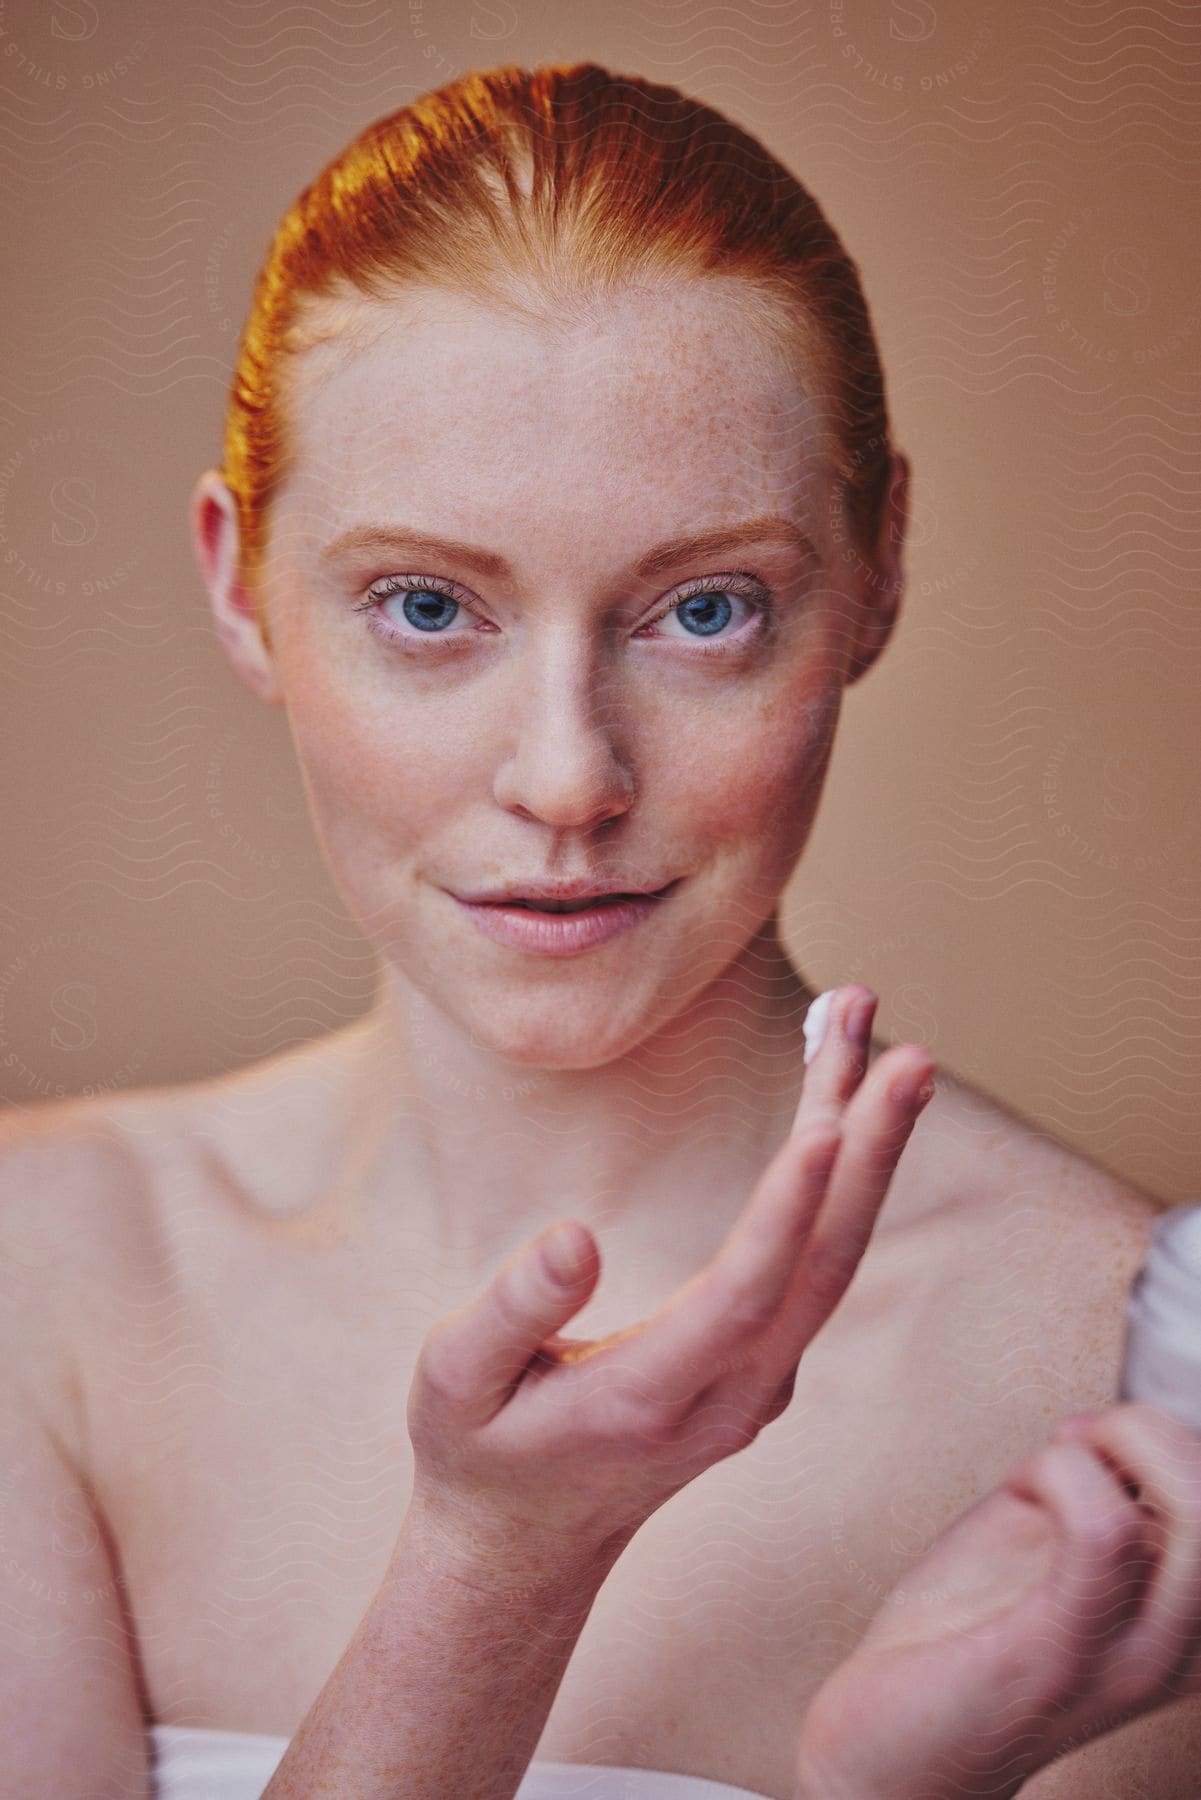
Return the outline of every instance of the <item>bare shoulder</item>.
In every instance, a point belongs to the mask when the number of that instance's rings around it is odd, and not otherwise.
[[[149,1299],[164,1303],[184,1246],[199,1233],[214,1250],[253,1208],[272,1204],[281,1159],[304,1168],[321,1116],[316,1071],[330,1060],[322,1044],[310,1044],[215,1078],[52,1101],[0,1111],[0,1357],[10,1356],[22,1387],[79,1470],[90,1468],[88,1434],[93,1402],[90,1371],[111,1365],[95,1348],[126,1341],[130,1318],[142,1316]]]
[[[1117,1235],[1107,1241],[1115,1245],[1125,1228],[1132,1240],[1143,1240],[1166,1202],[1007,1106],[1002,1100],[952,1075],[939,1072],[941,1115],[935,1129],[942,1131],[951,1194],[1004,1206],[1007,1202],[1046,1207],[1049,1225],[1058,1222],[1066,1232],[1086,1224],[1090,1229],[1107,1228]]]
[[[1045,1444],[1059,1419],[1114,1404],[1124,1342],[1126,1300],[1162,1206],[1151,1196],[1020,1116],[991,1096],[939,1068],[935,1096],[919,1119],[900,1162],[893,1226],[881,1246],[876,1276],[864,1282],[857,1305],[852,1283],[849,1317],[863,1365],[872,1367],[871,1417],[882,1442],[892,1439],[892,1491],[902,1506],[909,1483],[924,1542],[995,1488],[1010,1470]]]
[[[298,1208],[321,1179],[340,1139],[341,1096],[356,1045],[351,1031],[304,1044],[217,1077],[0,1110],[0,1293],[14,1340],[27,1346],[26,1364],[34,1367],[40,1344],[47,1350],[42,1362],[62,1369],[69,1320],[76,1343],[84,1341],[89,1320],[115,1315],[131,1293],[142,1302],[169,1274],[175,1254],[203,1211],[205,1232],[219,1237],[253,1212],[281,1211],[288,1200]]]
[[[1110,1243],[1144,1241],[1156,1216],[1169,1204],[1017,1112],[998,1097],[939,1066],[935,1096],[920,1117],[898,1171],[903,1190],[895,1208],[898,1225],[968,1218],[983,1227],[1012,1210],[1041,1215],[1045,1228],[1067,1233],[1084,1226],[1114,1233]]]
[[[0,1356],[10,1357],[22,1386],[77,1467],[84,1462],[84,1423],[73,1349],[82,1321],[112,1293],[121,1269],[145,1242],[152,1227],[149,1183],[121,1119],[121,1099],[108,1096],[47,1102],[28,1109],[12,1107],[0,1114]]]
[[[1166,1203],[968,1083],[939,1072],[940,1110],[932,1120],[924,1152],[935,1172],[930,1184],[940,1213],[973,1249],[972,1266],[978,1277],[978,1296],[1024,1347],[1024,1375],[1043,1370],[1049,1412],[1056,1416],[1109,1403],[1121,1355],[1127,1291],[1145,1257],[1153,1226]]]
[[[146,1181],[137,1151],[123,1120],[121,1100],[106,1096],[45,1102],[29,1109],[10,1108],[0,1113],[0,1223],[6,1250],[5,1273],[17,1281],[32,1281],[48,1269],[63,1292],[108,1249],[117,1252],[124,1235],[138,1227],[145,1209]]]

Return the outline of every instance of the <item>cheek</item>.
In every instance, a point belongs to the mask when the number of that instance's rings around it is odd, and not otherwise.
[[[692,744],[677,739],[672,761],[676,773],[667,807],[678,806],[681,814],[707,840],[739,847],[757,843],[786,857],[800,846],[811,824],[831,750],[839,706],[839,689],[833,685],[809,696],[792,694],[750,704],[718,730],[709,729]]]
[[[324,843],[343,859],[377,861],[376,848],[386,843],[389,850],[425,838],[454,804],[456,783],[467,774],[462,758],[446,756],[439,747],[446,738],[433,728],[424,708],[405,706],[402,696],[364,681],[336,657],[297,654],[285,678],[289,726],[317,826]]]

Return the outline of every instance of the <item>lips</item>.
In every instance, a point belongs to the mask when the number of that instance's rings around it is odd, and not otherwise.
[[[515,899],[505,902],[490,902],[495,905],[508,905],[551,913],[564,913],[581,911],[594,907],[616,904],[623,900],[654,897],[615,892],[572,901],[528,900]]]
[[[679,878],[674,878],[660,887],[651,889],[642,887],[631,890],[587,890],[584,884],[562,883],[557,893],[551,884],[545,891],[537,889],[467,893],[458,890],[454,896],[467,904],[489,907],[516,907],[548,913],[584,911],[598,906],[619,904],[625,902],[644,902],[664,897],[678,885]]]
[[[660,890],[632,893],[615,891],[602,895],[581,896],[569,901],[512,897],[472,902],[452,893],[451,898],[484,936],[510,949],[541,957],[572,957],[598,948],[655,916],[659,905],[681,884],[678,877]]]

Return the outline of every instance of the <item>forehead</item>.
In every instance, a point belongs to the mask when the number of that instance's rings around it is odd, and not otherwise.
[[[770,334],[749,316],[746,284],[725,278],[622,291],[563,323],[534,320],[460,296],[423,289],[386,302],[343,301],[328,338],[301,354],[292,369],[293,466],[277,505],[321,541],[354,523],[402,518],[436,531],[513,540],[524,528],[559,531],[593,552],[611,540],[614,530],[651,536],[771,510],[787,512],[820,534],[829,474],[818,401]]]

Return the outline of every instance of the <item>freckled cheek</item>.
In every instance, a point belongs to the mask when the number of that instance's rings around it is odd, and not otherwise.
[[[448,752],[449,734],[440,732],[422,708],[399,705],[394,694],[383,704],[359,686],[331,681],[310,681],[296,699],[289,698],[290,727],[323,841],[343,858],[371,856],[373,843],[385,847],[390,856],[407,844],[417,845],[431,837],[455,810],[457,784],[468,785],[474,774],[469,756]]]
[[[666,809],[688,824],[698,839],[756,849],[770,862],[795,854],[811,824],[832,745],[833,720],[829,703],[803,703],[748,711],[739,722],[688,747],[677,740],[671,761],[672,777],[659,790]],[[652,775],[650,790],[660,787]]]

